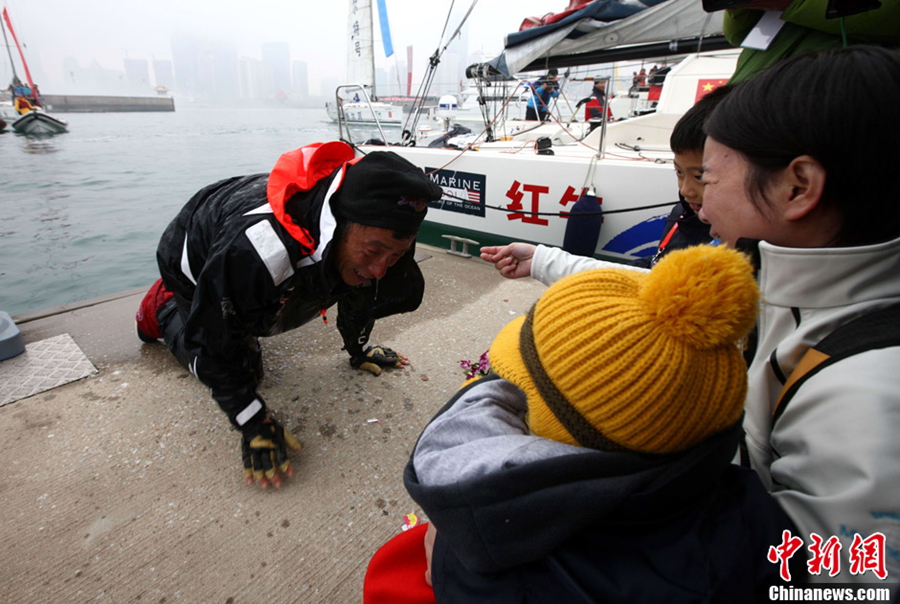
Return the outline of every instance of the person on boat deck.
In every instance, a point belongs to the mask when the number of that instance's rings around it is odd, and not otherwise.
[[[339,141],[309,145],[283,154],[270,173],[230,178],[207,186],[193,196],[162,234],[157,254],[161,277],[146,294],[136,315],[138,336],[147,343],[162,338],[178,361],[206,385],[234,428],[241,432],[245,476],[249,485],[255,480],[263,487],[282,485],[280,474],[293,475],[286,448],[299,451],[300,443],[272,418],[257,389],[264,369],[258,338],[286,332],[321,316],[334,304],[338,305],[337,325],[352,366],[379,375],[383,367],[399,368],[408,363],[405,357],[384,346],[366,346],[376,319],[417,309],[423,296],[424,280],[414,258],[414,241],[430,201],[439,199],[443,191],[418,168],[393,152],[374,152],[355,160],[352,147]]]
[[[647,73],[645,68],[641,68],[639,73],[637,75],[637,87],[644,87],[646,84]]]
[[[679,202],[674,206],[666,220],[655,255],[634,260],[631,265],[647,268],[651,268],[664,256],[671,251],[695,245],[709,244],[712,240],[709,225],[703,222],[697,214],[703,204],[703,187],[701,183],[703,151],[706,135],[703,129],[704,123],[715,107],[730,90],[729,86],[721,86],[706,94],[691,107],[677,122],[670,136],[670,146],[674,155],[673,161],[679,189]]]
[[[607,105],[605,88],[606,84],[604,80],[599,77],[595,77],[590,95],[578,101],[576,105],[576,109],[585,104],[585,109],[584,120],[590,124],[590,128],[589,132],[591,132],[602,124],[603,112],[607,110],[607,119],[612,119],[612,115],[610,110]]]
[[[840,572],[832,579],[824,572],[813,580],[874,581],[872,573],[848,573],[855,539],[885,538],[878,559],[890,577],[900,576],[900,375],[900,346],[893,345],[841,358],[808,378],[774,420],[773,415],[786,382],[813,346],[854,319],[900,304],[900,181],[892,176],[896,168],[893,146],[900,136],[900,53],[877,46],[855,45],[844,49],[812,52],[788,59],[735,86],[707,119],[703,171],[704,198],[699,217],[711,224],[711,234],[727,245],[749,250],[757,260],[762,297],[756,336],[744,355],[750,359],[748,396],[745,407],[746,459],[801,531],[799,535],[808,546],[811,533],[840,544]],[[512,278],[530,275],[548,284],[574,272],[606,264],[550,248],[526,249],[514,244],[489,255],[503,275]],[[835,89],[878,91],[867,95],[833,95]],[[829,103],[809,103],[809,98],[829,98]]]
[[[552,99],[558,97],[559,93],[559,86],[557,78],[558,72],[556,69],[550,69],[547,75],[540,79],[530,84],[532,90],[532,94],[529,98],[526,105],[526,114],[525,119],[532,121],[548,121],[550,114],[550,104]]]
[[[754,325],[759,296],[751,265],[742,253],[723,247],[702,246],[675,252],[649,274],[616,269],[583,272],[561,280],[546,291],[527,315],[511,322],[498,334],[488,352],[493,373],[467,385],[442,408],[420,436],[404,474],[405,487],[431,521],[424,545],[436,602],[630,602],[755,602],[779,581],[779,567],[766,559],[768,548],[794,526],[751,470],[730,463],[738,443],[747,376],[738,342]],[[798,557],[793,567],[795,577],[803,570]]]
[[[14,107],[17,112],[21,115],[28,113],[34,110],[34,106],[28,99],[23,96],[15,96]]]

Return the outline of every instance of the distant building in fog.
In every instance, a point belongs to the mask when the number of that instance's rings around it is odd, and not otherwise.
[[[406,61],[398,60],[395,64],[391,65],[388,73],[387,84],[384,90],[379,87],[379,93],[382,97],[387,95],[394,96],[398,95],[403,96],[408,94],[407,90],[408,88],[407,65]],[[414,89],[411,93],[416,93]]]
[[[291,65],[289,45],[283,42],[270,42],[262,44],[262,62],[271,67],[273,77],[272,88],[268,95],[273,96],[280,91],[283,95],[291,92]]]
[[[387,72],[379,67],[375,69],[375,95],[379,97],[385,96],[393,93],[389,93]],[[396,86],[392,86],[391,89],[396,89]],[[370,90],[369,92],[370,96],[372,93]]]
[[[155,83],[156,86],[162,86],[170,90],[175,89],[175,81],[172,61],[166,60],[153,60],[152,64],[153,68]]]
[[[262,59],[238,55],[230,44],[213,42],[189,35],[179,35],[172,38],[172,65],[174,76],[162,62],[153,62],[156,86],[166,86],[180,102],[223,104],[238,102],[270,103],[275,102],[308,103],[317,93],[333,98],[336,85],[346,83],[332,77],[320,92],[315,90],[316,82],[310,82],[308,63],[304,61],[291,61],[289,44],[281,42],[271,42],[260,45]]]
[[[215,102],[231,102],[240,98],[240,90],[238,78],[238,58],[237,51],[229,44],[218,42],[207,44],[204,49],[203,59],[201,63],[201,80],[206,98]]]
[[[201,49],[200,41],[194,38],[186,36],[174,36],[172,42],[172,53],[174,66],[175,84],[174,89],[181,95],[192,97],[198,95],[200,87],[199,60]]]
[[[271,65],[257,59],[246,57],[242,57],[239,62],[239,75],[240,95],[241,99],[259,101],[271,98],[274,85],[273,69]]]
[[[125,58],[123,61],[125,72],[126,92],[130,95],[149,95],[152,91],[148,62],[146,59],[135,59]]]
[[[175,88],[178,94],[198,101],[218,103],[227,103],[235,101],[240,97],[240,89],[237,51],[227,43],[202,41],[190,36],[179,35],[173,38],[172,47],[175,75]]]
[[[306,61],[292,61],[292,91],[302,97],[300,98],[307,98],[310,93],[309,89],[308,68]]]
[[[63,69],[64,89],[67,93],[86,94],[127,95],[126,77],[124,72],[106,69],[100,66],[95,60],[86,68],[82,68],[76,59],[72,57],[66,57],[63,61]]]
[[[76,91],[78,90],[81,78],[81,68],[77,60],[73,57],[65,57],[62,62],[64,88],[68,91]]]
[[[327,101],[333,101],[335,97],[335,92],[338,86],[347,83],[342,81],[335,77],[329,77],[321,79],[320,83],[320,94],[326,97]]]

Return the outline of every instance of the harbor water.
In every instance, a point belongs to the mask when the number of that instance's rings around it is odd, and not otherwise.
[[[272,108],[242,109],[206,108],[178,108],[172,113],[124,113],[58,114],[69,122],[70,132],[48,138],[30,138],[7,131],[0,135],[0,310],[13,316],[146,286],[158,277],[154,253],[162,231],[193,193],[206,185],[231,176],[269,171],[281,153],[308,143],[337,139],[338,126],[328,120],[324,109]]]

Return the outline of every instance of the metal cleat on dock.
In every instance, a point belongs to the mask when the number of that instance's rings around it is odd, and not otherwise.
[[[468,245],[480,245],[478,241],[454,235],[447,234],[443,234],[442,237],[450,240],[450,249],[445,251],[449,254],[460,256],[466,258],[473,257],[468,252]],[[457,249],[457,243],[462,243],[462,249],[461,251]]]

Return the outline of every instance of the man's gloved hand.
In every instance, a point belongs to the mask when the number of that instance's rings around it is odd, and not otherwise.
[[[381,373],[383,367],[388,367],[399,368],[404,365],[409,364],[407,358],[386,347],[380,346],[368,346],[361,354],[351,358],[351,366],[366,370],[377,376]]]
[[[252,485],[255,480],[264,490],[270,485],[278,488],[283,484],[279,472],[288,477],[293,476],[293,468],[287,454],[287,447],[297,453],[302,449],[302,445],[292,434],[271,418],[267,418],[260,423],[246,428],[242,431],[242,453],[245,479],[248,485]]]

